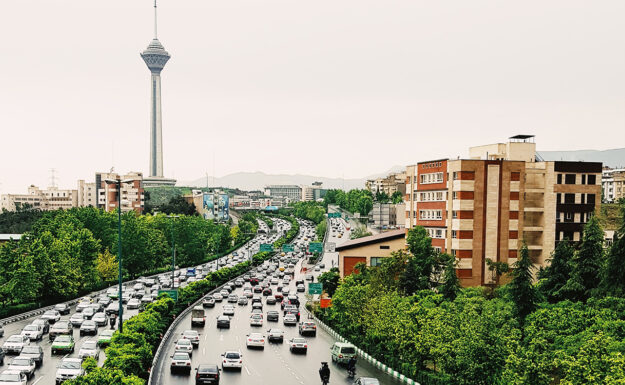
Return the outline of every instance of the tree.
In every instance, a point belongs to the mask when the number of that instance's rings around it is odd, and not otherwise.
[[[391,199],[391,198],[387,193],[383,191],[380,191],[375,194],[375,201],[378,203],[389,203]]]
[[[358,226],[353,229],[352,230],[350,234],[350,239],[356,239],[368,236],[371,236],[372,234],[371,232],[367,230],[366,226]]]
[[[455,258],[448,255],[443,255],[447,262],[446,263],[443,280],[443,283],[440,287],[438,291],[441,294],[448,300],[453,301],[457,296],[461,289],[459,278],[457,276],[456,272],[457,262]]]
[[[391,200],[393,204],[398,204],[402,203],[404,198],[403,194],[399,191],[395,191],[391,196]]]
[[[195,204],[189,203],[181,196],[175,196],[170,199],[168,203],[160,206],[155,207],[154,210],[160,212],[167,214],[174,214],[187,215],[191,216],[198,215]]]
[[[339,284],[340,276],[338,268],[335,267],[330,269],[330,270],[319,275],[318,280],[319,283],[322,283],[324,291],[331,297],[333,296]]]
[[[118,264],[115,256],[111,254],[107,249],[99,254],[96,263],[96,270],[99,276],[102,281],[109,282],[118,279]]]
[[[433,284],[431,280],[433,276],[438,276],[442,270],[444,263],[442,263],[440,256],[434,250],[431,244],[431,239],[424,228],[420,226],[415,226],[409,230],[406,239],[408,249],[413,257],[407,261],[406,269],[400,279],[400,288],[408,295],[417,291],[431,288]]]
[[[512,272],[512,280],[510,283],[510,293],[516,307],[516,315],[522,320],[535,309],[538,302],[538,298],[535,287],[533,285],[533,277],[532,272],[534,268],[531,260],[529,256],[529,251],[526,243],[523,242],[517,262],[513,265],[514,269]]]
[[[509,267],[508,263],[502,262],[501,261],[495,262],[488,258],[485,259],[488,270],[491,272],[491,275],[494,279],[496,288],[499,286],[500,278],[502,275],[509,272]]]
[[[550,260],[550,264],[542,271],[539,277],[542,279],[540,283],[540,289],[549,301],[553,303],[563,300],[564,296],[561,290],[564,287],[571,276],[571,264],[574,254],[574,249],[566,238],[557,244],[556,248],[553,252]]]
[[[560,291],[565,298],[578,301],[586,301],[598,286],[600,281],[599,276],[601,268],[603,264],[603,239],[604,235],[597,218],[594,215],[588,222],[584,228],[583,237],[580,247],[573,259],[571,276],[564,287]]]
[[[600,287],[604,295],[623,297],[625,296],[625,202],[621,204],[621,224],[620,228],[614,235],[614,239],[601,270],[601,282]]]

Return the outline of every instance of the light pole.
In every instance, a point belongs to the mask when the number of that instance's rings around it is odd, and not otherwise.
[[[175,242],[174,235],[173,220],[180,217],[177,215],[167,215],[166,218],[170,219],[170,227],[172,243],[172,289],[175,289],[174,285],[175,273]]]
[[[129,183],[133,181],[132,179],[120,180],[122,179],[106,179],[104,180],[107,185],[114,184],[117,188],[118,214],[118,266],[119,304],[118,329],[121,334],[123,331],[123,314],[122,285],[122,246],[121,223],[121,185],[124,183]]]

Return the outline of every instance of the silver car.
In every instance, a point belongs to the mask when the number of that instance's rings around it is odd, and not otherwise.
[[[70,317],[69,321],[72,325],[74,327],[80,327],[82,324],[84,320],[84,318],[82,314],[80,313],[75,313]]]
[[[93,340],[86,340],[81,346],[78,353],[79,358],[83,359],[87,357],[92,357],[96,359],[96,362],[99,358],[99,350],[97,346],[97,341]]]
[[[38,325],[31,324],[24,327],[21,333],[23,335],[27,335],[31,341],[34,341],[41,340],[43,336],[43,328],[39,325]]]
[[[84,320],[80,328],[80,336],[87,334],[96,335],[97,333],[98,327],[94,320]]]
[[[29,345],[29,337],[24,335],[10,335],[4,343],[2,347],[6,353],[20,354],[24,346]]]
[[[54,323],[60,320],[61,316],[59,312],[56,310],[49,310],[45,312],[44,313],[41,317],[41,318],[46,319],[51,323]]]
[[[17,356],[19,357],[14,358],[10,365],[8,367],[9,370],[14,370],[19,371],[27,376],[28,380],[34,376],[35,369],[36,367],[35,362],[32,358],[21,356]]]
[[[67,380],[76,378],[81,375],[84,374],[84,370],[82,368],[82,359],[76,358],[63,358],[61,362],[58,367],[56,374],[56,384],[59,384]]]

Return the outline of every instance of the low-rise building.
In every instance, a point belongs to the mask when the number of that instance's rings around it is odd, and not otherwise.
[[[96,182],[85,182],[85,180],[78,180],[77,197],[77,201],[78,207],[97,207],[98,204]]]
[[[406,248],[405,239],[405,231],[400,229],[360,238],[348,241],[336,247],[336,250],[339,254],[339,271],[341,277],[352,274],[356,265],[362,263],[369,267],[379,266],[385,258],[390,257],[392,252],[404,249]]]
[[[406,192],[406,172],[399,173],[392,173],[385,177],[367,180],[365,184],[366,189],[370,191],[374,194],[383,192],[390,196],[399,191],[403,196]]]
[[[77,206],[77,190],[65,189],[60,189],[56,186],[52,186],[47,189],[41,189],[36,186],[32,185],[28,187],[28,194],[3,194],[0,200],[2,209],[9,211],[15,211],[19,208],[28,207],[35,209],[46,210],[69,209]]]
[[[270,185],[265,187],[264,195],[276,198],[288,198],[292,202],[296,202],[302,200],[302,187],[295,185]]]
[[[619,201],[625,197],[625,169],[604,169],[602,173],[602,185],[603,199],[605,203],[613,203]]]

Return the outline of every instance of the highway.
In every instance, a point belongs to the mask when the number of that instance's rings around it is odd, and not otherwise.
[[[228,350],[240,350],[243,356],[243,367],[241,371],[226,370],[221,373],[220,384],[238,384],[316,385],[320,383],[318,370],[322,361],[329,362],[331,373],[330,384],[352,384],[355,379],[349,379],[345,369],[331,362],[330,349],[335,340],[321,328],[317,328],[317,337],[307,336],[308,344],[307,354],[294,354],[290,352],[287,342],[291,337],[299,337],[297,326],[283,326],[283,313],[280,309],[280,304],[270,305],[266,304],[266,297],[262,296],[264,318],[262,327],[250,326],[251,305],[232,304],[235,308],[235,315],[231,319],[231,329],[216,329],[216,317],[222,314],[222,307],[228,302],[216,303],[215,308],[205,308],[207,322],[204,327],[191,326],[190,314],[174,329],[173,336],[179,336],[184,330],[197,330],[200,334],[200,343],[192,355],[192,370],[190,375],[170,372],[171,355],[174,351],[175,339],[169,343],[160,361],[154,367],[158,384],[173,385],[194,384],[195,368],[200,364],[221,364],[221,354]],[[251,332],[259,332],[266,335],[269,328],[279,328],[285,331],[284,343],[265,343],[264,350],[246,349],[246,336]],[[381,384],[396,384],[395,380],[387,376],[363,360],[358,360],[356,378],[361,376],[378,378]],[[314,271],[314,266],[306,265],[305,258],[300,258],[295,268],[295,277],[288,286],[291,293],[296,293],[295,280],[304,279],[305,273],[300,272],[303,267],[307,267],[308,271]],[[332,261],[337,264],[337,253],[325,253],[323,261],[326,270],[332,266]],[[280,313],[279,322],[267,322],[265,313],[269,310],[276,310]],[[306,320],[307,313],[304,306],[306,299],[305,293],[297,293],[300,299],[301,320]],[[314,234],[314,228],[310,226],[300,226],[300,233],[296,239],[300,240],[306,234]],[[339,244],[349,239],[349,232],[345,231],[341,238],[331,235],[327,240]],[[243,295],[243,289],[239,287],[232,292],[239,296]],[[271,288],[275,293],[277,285],[271,284]],[[322,273],[315,271],[314,276]]]
[[[28,385],[50,385],[55,384],[57,367],[64,355],[51,355],[51,341],[46,333],[41,341],[33,341],[29,344],[36,344],[42,347],[44,355],[43,364],[36,369],[34,377],[29,380]],[[237,250],[245,258],[238,262],[242,262],[248,259],[259,247],[260,243],[270,243],[278,239],[278,235],[269,235],[257,234],[253,239]],[[3,325],[4,331],[4,336],[0,338],[0,347],[10,335],[20,334],[23,328],[39,316],[34,316],[23,320]],[[75,340],[75,352],[67,357],[78,357],[78,352],[83,342],[90,339],[97,340],[97,336],[85,336],[81,337],[77,327],[74,327],[73,336]],[[207,264],[213,269],[217,269],[217,263],[222,267],[232,262],[231,254]],[[135,309],[128,310],[124,304],[124,319],[137,314],[139,310]],[[0,371],[7,369],[10,363],[15,356],[7,355],[4,360],[4,366],[0,366]],[[275,225],[287,230],[291,227],[290,223],[278,219]],[[70,314],[61,317],[61,320],[69,320],[72,314],[76,313],[76,306],[72,306]],[[264,222],[259,221],[259,231],[268,232],[268,228]],[[99,360],[100,365],[103,363],[105,358],[104,349],[100,349]],[[98,335],[102,331],[109,328],[108,324],[98,328]],[[170,271],[162,275],[171,275]],[[123,285],[129,288],[132,286]],[[187,283],[183,282],[183,286]]]

